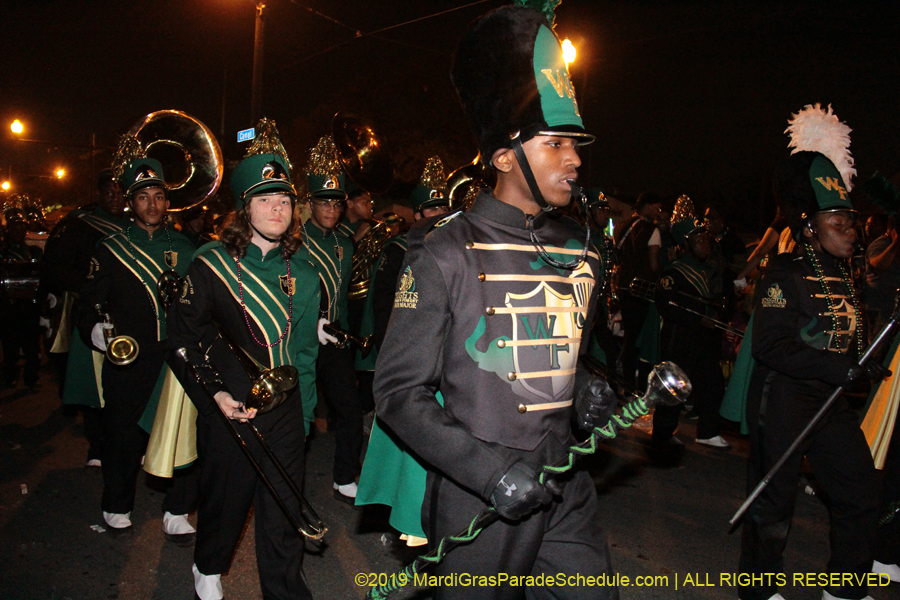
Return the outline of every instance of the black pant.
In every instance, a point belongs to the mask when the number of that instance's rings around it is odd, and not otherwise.
[[[692,351],[686,350],[663,355],[663,360],[671,360],[682,366],[692,385],[691,400],[698,415],[696,439],[708,439],[719,435],[721,418],[719,412],[724,393],[724,377],[718,362],[719,346],[707,341],[697,340],[698,346]],[[666,444],[676,430],[682,405],[680,403],[673,406],[657,405],[654,411],[652,436],[654,444]],[[689,352],[694,355],[691,360],[678,360],[688,358]]]
[[[823,500],[829,508],[831,524],[831,556],[826,569],[832,573],[857,573],[865,580],[873,562],[873,545],[881,497],[881,490],[870,452],[857,420],[857,413],[841,403],[833,412],[826,416],[796,453],[788,460],[749,509],[743,524],[740,572],[755,574],[783,572],[783,554],[794,510],[803,456],[807,458],[824,493]],[[748,412],[751,442],[751,452],[748,476],[748,490],[752,490],[794,440],[824,400],[821,393],[810,393],[809,388],[781,380],[771,385],[762,405],[751,402]],[[739,596],[744,600],[766,600],[778,590],[773,584],[757,587],[742,587]],[[849,599],[864,598],[867,594],[866,585],[826,588],[833,596]]]
[[[634,296],[627,292],[623,292],[620,299],[622,318],[622,325],[624,332],[624,342],[622,352],[623,375],[626,382],[633,385],[640,390],[646,385],[646,378],[635,377],[635,373],[640,369],[639,351],[636,344],[647,317],[650,306],[648,301]]]
[[[543,509],[518,522],[499,520],[483,530],[473,542],[458,547],[447,554],[443,562],[434,567],[434,574],[440,576],[467,574],[474,576],[496,577],[502,574],[512,576],[555,576],[562,573],[614,577],[605,532],[601,526],[596,494],[592,480],[586,472],[578,470],[564,485],[562,497]],[[443,536],[459,534],[488,506],[482,499],[438,474],[429,471],[423,513],[423,522],[431,551]],[[434,599],[439,600],[451,598],[479,599],[562,598],[568,599],[615,600],[619,598],[617,587],[579,587],[556,583],[565,587],[536,586],[532,588],[508,585],[468,587],[440,586],[434,589]]]
[[[38,382],[38,370],[40,363],[39,338],[40,334],[39,319],[39,310],[36,303],[25,300],[17,300],[11,301],[5,300],[0,308],[0,339],[3,351],[3,378],[5,383],[10,384],[14,383],[18,375],[18,369],[17,365],[20,348],[25,357],[24,373],[23,380],[26,385],[33,386]]]
[[[101,423],[103,438],[101,454],[104,489],[101,510],[112,513],[127,513],[133,509],[137,478],[149,436],[138,424],[155,386],[163,365],[163,351],[161,343],[141,344],[139,357],[129,365],[115,366],[107,360],[103,366],[102,375],[104,406],[101,412]]]
[[[335,436],[335,458],[333,470],[334,482],[340,485],[352,484],[361,470],[360,457],[362,442],[363,414],[358,394],[352,348],[339,349],[331,343],[320,347],[316,368],[317,381],[326,401],[336,417]]]
[[[198,415],[198,449],[201,469],[200,480],[201,493],[194,558],[198,570],[205,575],[221,574],[228,571],[251,506],[255,502],[255,539],[258,570],[264,599],[312,598],[302,568],[304,541],[300,534],[296,532],[231,435],[221,417],[213,412]],[[258,415],[253,421],[296,485],[302,490],[304,472],[304,449],[305,437],[300,396],[296,393],[282,405],[268,413]],[[234,422],[252,454],[295,517],[299,520],[299,503],[246,425]]]

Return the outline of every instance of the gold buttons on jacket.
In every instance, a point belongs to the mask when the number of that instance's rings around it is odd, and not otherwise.
[[[508,380],[513,381],[515,381],[517,378],[517,374],[514,372],[509,372],[507,376]]]
[[[485,311],[488,316],[493,316],[495,313],[495,308],[493,307],[487,307]]]
[[[475,247],[475,243],[472,241],[470,240],[465,243],[465,246],[468,251],[469,250],[473,249]]]
[[[526,405],[522,404],[520,404],[517,409],[519,413],[523,414],[527,412],[527,408]]]
[[[497,346],[500,348],[505,348],[506,346],[506,340],[500,339],[499,338],[496,342]]]
[[[484,272],[480,273],[478,277],[481,282],[483,282],[486,280],[486,276]]]

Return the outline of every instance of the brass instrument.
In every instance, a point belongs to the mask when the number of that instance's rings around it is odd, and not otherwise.
[[[40,260],[27,260],[23,261],[11,260],[3,260],[2,265],[2,275],[0,275],[0,297],[12,300],[36,300],[40,279]]]
[[[360,350],[362,358],[366,358],[373,346],[372,335],[362,338],[353,335],[346,331],[329,324],[325,324],[322,329],[327,333],[335,337],[338,341],[333,344],[339,349],[345,349],[348,344],[352,343]]]
[[[332,123],[332,134],[343,169],[354,183],[369,194],[380,194],[386,192],[393,184],[393,168],[390,155],[383,140],[375,133],[373,125],[369,121],[346,112],[339,112],[334,117]],[[387,240],[391,237],[389,228],[381,222],[375,220],[357,244],[354,253],[348,295],[349,300],[363,299],[368,293],[370,278],[370,268],[379,257]]]
[[[284,365],[268,370],[232,340],[214,320],[213,325],[219,336],[239,362],[252,382],[249,392],[243,403],[247,409],[255,409],[261,414],[273,410],[289,398],[298,385],[298,370],[290,365]],[[250,420],[245,423],[249,428],[300,504],[301,524],[293,515],[246,445],[231,419],[217,409],[216,413],[223,419],[229,431],[293,527],[303,536],[316,540],[322,539],[327,529],[299,488],[295,484],[269,446],[264,437]],[[175,272],[170,270],[163,273],[158,280],[157,289],[161,303],[167,308],[181,292],[185,281]],[[212,379],[221,379],[210,364],[196,365],[189,359],[185,348],[179,348],[175,354],[184,361],[191,374],[212,397],[210,372],[214,374]]]
[[[368,292],[371,278],[370,269],[381,254],[385,244],[391,238],[391,231],[385,222],[375,220],[359,241],[354,252],[352,261],[351,278],[348,288],[348,300],[356,300],[365,298]]]
[[[147,115],[127,132],[137,138],[149,158],[157,159],[162,164],[169,190],[170,211],[182,211],[209,200],[216,192],[222,180],[224,171],[222,153],[217,140],[208,127],[197,119],[183,112],[174,110],[162,110]]]
[[[296,519],[247,446],[232,420],[216,407],[215,411],[223,420],[227,428],[244,453],[259,477],[296,531],[300,534],[314,540],[321,540],[328,530],[301,491],[290,477],[259,431],[251,421],[245,422],[300,504],[300,522]],[[249,408],[261,407],[258,412],[265,412],[275,407],[290,395],[290,391],[296,386],[296,368],[288,367],[294,371],[293,387],[286,391],[282,386],[288,383],[276,375],[269,384],[258,387],[255,382],[244,404]],[[190,373],[212,397],[211,383],[194,363],[189,359],[185,348],[179,348],[175,354],[184,361]],[[279,401],[271,403],[272,393],[278,394]],[[223,338],[232,350],[236,350],[235,346]],[[248,375],[253,378],[253,373],[248,371]],[[201,365],[210,369],[210,365]],[[273,369],[270,374],[278,369]]]
[[[361,117],[343,111],[334,115],[332,123],[332,134],[339,156],[341,164],[348,176],[362,189],[372,194],[382,194],[390,188],[393,182],[393,168],[390,154],[383,139],[377,135],[371,122]]]
[[[462,166],[450,173],[447,179],[447,186],[449,194],[451,210],[468,210],[474,200],[475,194],[480,188],[493,186],[496,174],[482,164],[480,153],[472,162]]]
[[[685,306],[671,300],[667,303],[676,308],[708,320],[717,328],[740,338],[744,338],[744,331]],[[652,282],[638,278],[635,278],[629,286],[629,292],[636,297],[641,298],[650,302],[656,303],[656,285]],[[676,293],[700,302],[706,305],[720,310],[724,308],[724,305],[713,300],[696,296],[682,292]]]
[[[106,341],[106,358],[115,365],[122,366],[132,363],[137,357],[139,353],[139,347],[136,341],[132,337],[125,335],[118,335],[114,324],[111,317],[108,313],[103,312],[101,304],[94,305],[99,315],[103,320],[102,326],[104,337]]]

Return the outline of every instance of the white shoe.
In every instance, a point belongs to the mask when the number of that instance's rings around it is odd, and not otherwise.
[[[879,574],[887,578],[893,582],[900,582],[900,566],[893,564],[890,565],[882,563],[877,560],[873,562],[872,572]]]
[[[99,459],[91,459],[86,462],[85,466],[88,467],[98,467],[98,468],[102,466],[101,460]]]
[[[722,436],[718,435],[712,438],[704,439],[695,439],[696,443],[720,449],[729,449],[731,446]]]
[[[194,577],[195,591],[198,597],[202,600],[222,600],[224,597],[220,574],[210,575],[205,575],[200,572],[195,563],[192,567]]]
[[[187,515],[174,515],[165,511],[163,519],[163,529],[166,534],[174,535],[191,534],[196,532],[195,528],[188,522]]]
[[[132,522],[130,520],[130,512],[122,514],[118,513],[110,513],[103,511],[103,517],[108,526],[114,529],[126,529],[132,526]]]
[[[824,589],[823,591],[822,600],[846,600],[832,595]],[[871,596],[867,596],[861,600],[875,600]]]
[[[333,484],[333,489],[343,496],[354,499],[356,498],[358,486],[355,482],[351,482],[351,483],[343,485],[339,485],[336,483]]]
[[[779,593],[776,593],[767,600],[785,600],[783,596]]]

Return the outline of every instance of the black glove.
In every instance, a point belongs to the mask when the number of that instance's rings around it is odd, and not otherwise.
[[[552,499],[552,495],[545,486],[541,485],[537,479],[537,470],[530,465],[520,460],[512,465],[508,472],[500,479],[491,495],[491,502],[501,516],[510,520],[517,521],[528,515],[540,507],[550,503]]]
[[[863,368],[858,365],[853,366],[848,373],[846,382],[844,387],[862,379],[868,379],[869,381],[876,382],[892,375],[891,371],[883,366],[876,360],[869,360]]]
[[[607,424],[610,418],[617,408],[617,396],[605,380],[593,376],[577,391],[575,401],[575,408],[578,426],[585,431],[591,432],[596,427],[602,427]]]

